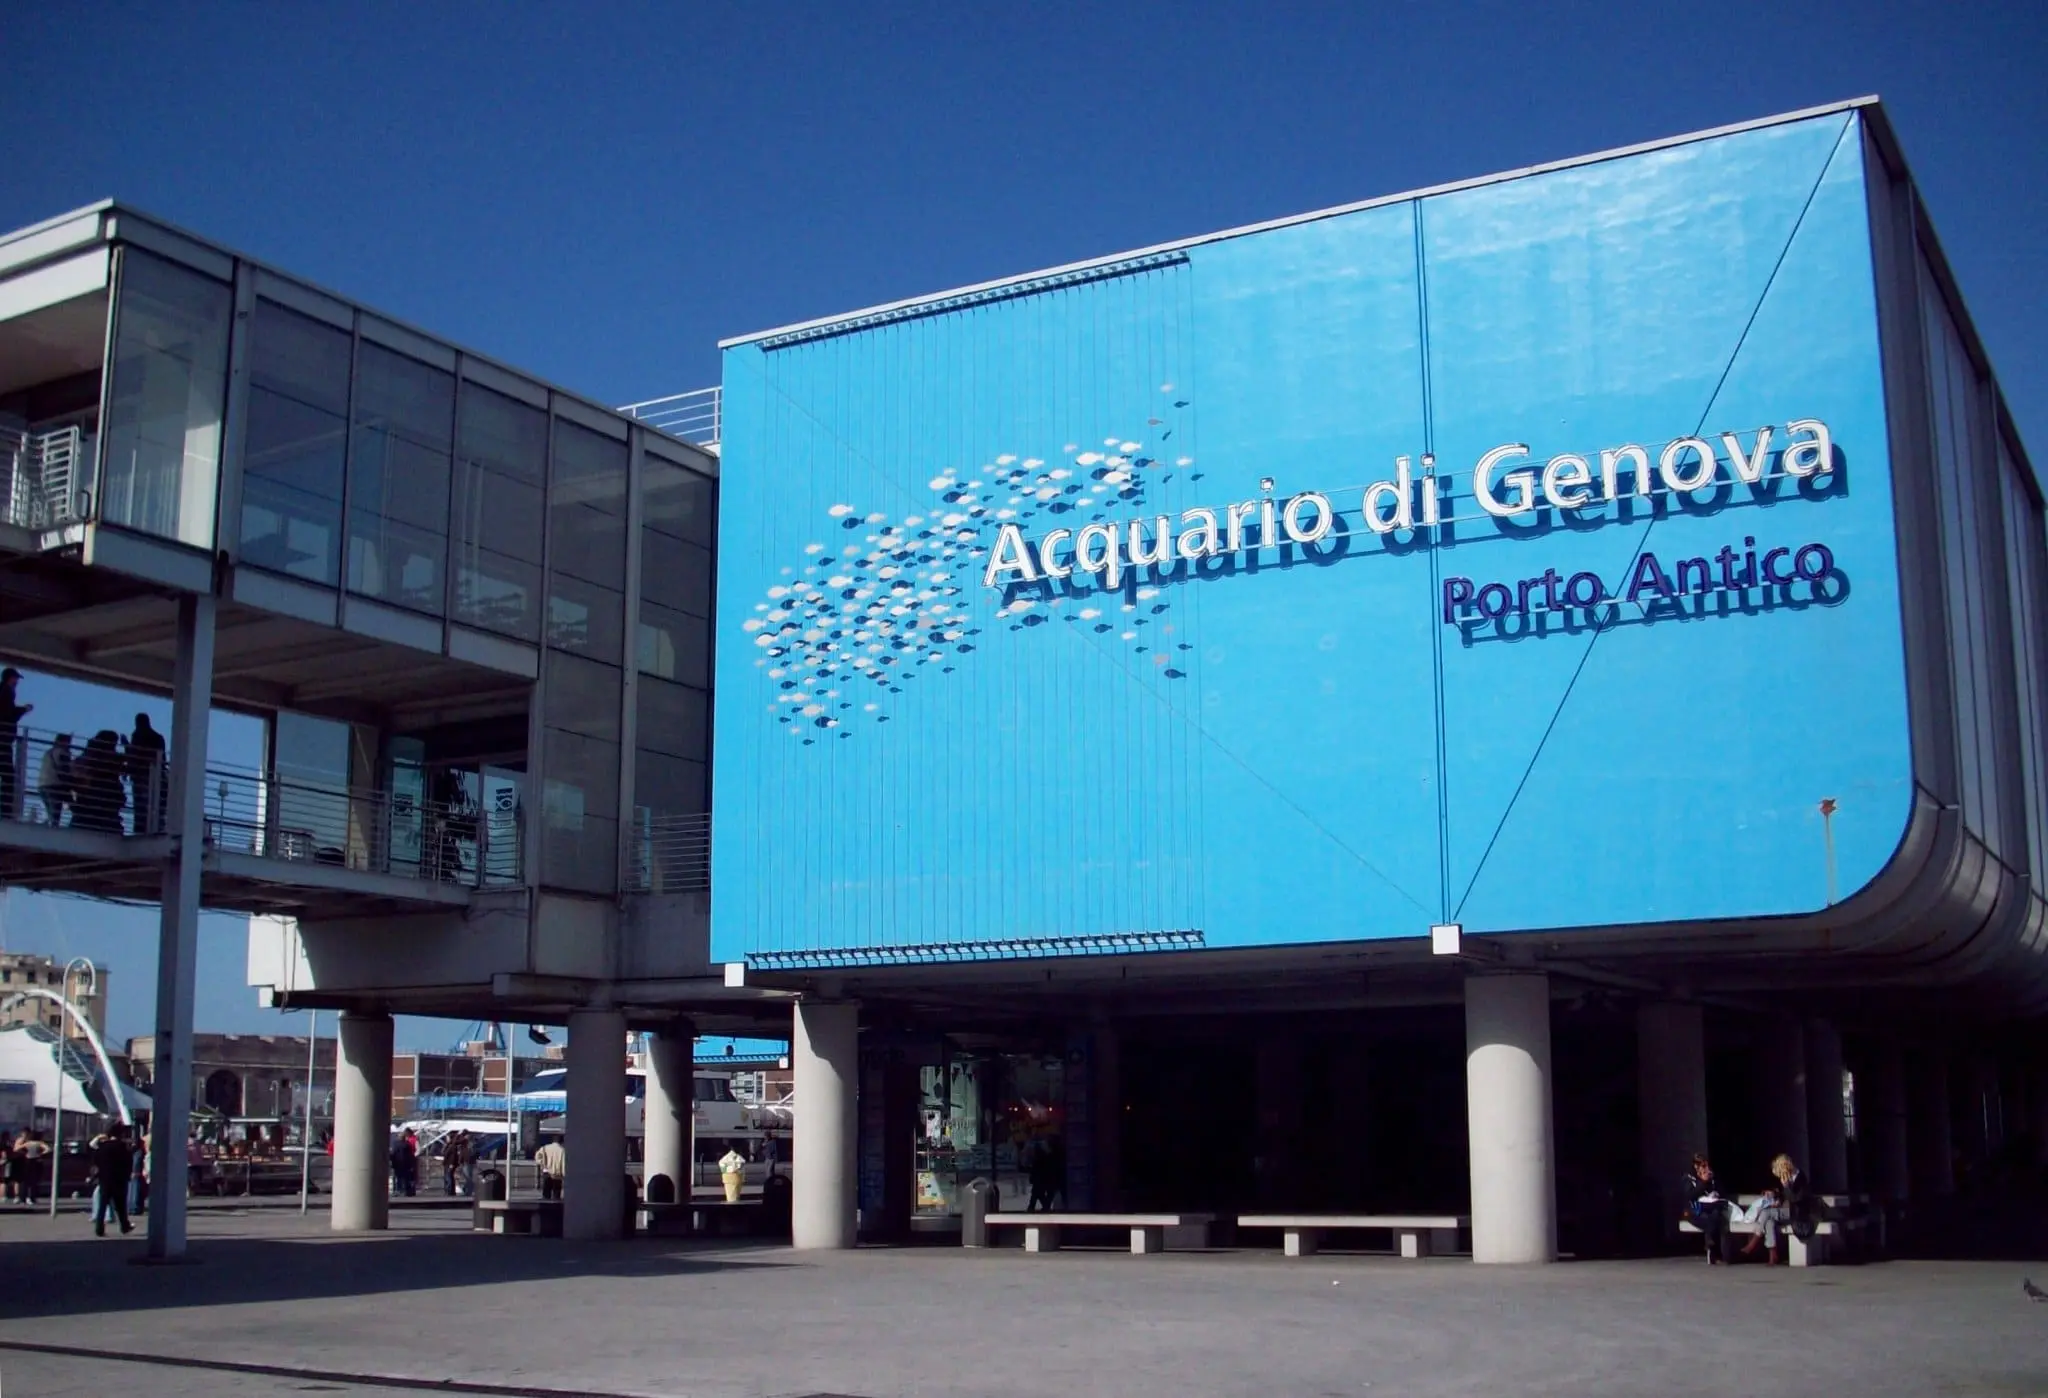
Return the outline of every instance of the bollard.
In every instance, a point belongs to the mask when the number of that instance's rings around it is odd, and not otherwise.
[[[988,1247],[988,1233],[986,1218],[994,1191],[993,1183],[985,1178],[977,1178],[968,1182],[961,1191],[961,1243],[963,1247]]]

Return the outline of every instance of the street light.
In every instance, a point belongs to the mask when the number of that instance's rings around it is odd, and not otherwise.
[[[54,1123],[49,1217],[54,1220],[58,1212],[58,1198],[61,1191],[63,1148],[63,1124],[62,1120],[64,1087],[66,1078],[65,1053],[68,1043],[64,1030],[63,1010],[68,1010],[74,1019],[80,1019],[75,1003],[71,999],[72,975],[82,967],[86,977],[86,993],[88,1001],[97,995],[97,969],[87,957],[74,957],[65,966],[62,985],[63,1008],[60,1012],[56,1061],[58,1071]],[[118,1096],[118,1085],[111,1085]]]

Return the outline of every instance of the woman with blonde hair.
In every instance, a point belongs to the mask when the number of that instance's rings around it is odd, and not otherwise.
[[[1778,1265],[1781,1234],[1784,1229],[1804,1227],[1809,1221],[1812,1199],[1805,1177],[1788,1155],[1781,1153],[1772,1160],[1770,1169],[1778,1185],[1766,1192],[1750,1212],[1749,1219],[1760,1226],[1742,1251],[1745,1256],[1753,1253],[1760,1244],[1765,1246],[1767,1265]]]

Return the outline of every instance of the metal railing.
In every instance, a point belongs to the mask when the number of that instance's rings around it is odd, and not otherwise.
[[[629,834],[632,841],[627,893],[676,893],[708,890],[710,881],[710,817],[708,813],[673,814],[641,809]]]
[[[685,441],[701,446],[716,447],[721,439],[722,388],[713,386],[620,407],[620,412]]]
[[[210,848],[284,861],[325,865],[473,887],[517,885],[522,881],[522,810],[509,793],[484,810],[471,803],[435,803],[400,792],[341,788],[223,764],[207,768],[204,798],[204,840]],[[0,818],[132,836],[160,833],[168,826],[168,770],[162,756],[105,730],[80,745],[59,745],[53,732],[24,729],[0,760]]]
[[[90,517],[89,477],[96,439],[76,426],[38,433],[0,427],[0,523],[34,531],[52,528]]]

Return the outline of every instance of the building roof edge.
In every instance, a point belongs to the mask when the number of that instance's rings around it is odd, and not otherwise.
[[[1063,276],[1137,258],[1147,257],[1370,209],[1623,158],[1758,129],[1863,109],[1880,109],[1880,98],[1874,94],[1558,160],[1361,200],[1065,264],[915,296],[719,340],[721,351],[780,336],[822,329],[850,321],[907,310],[932,302],[991,291],[1042,278]]]

